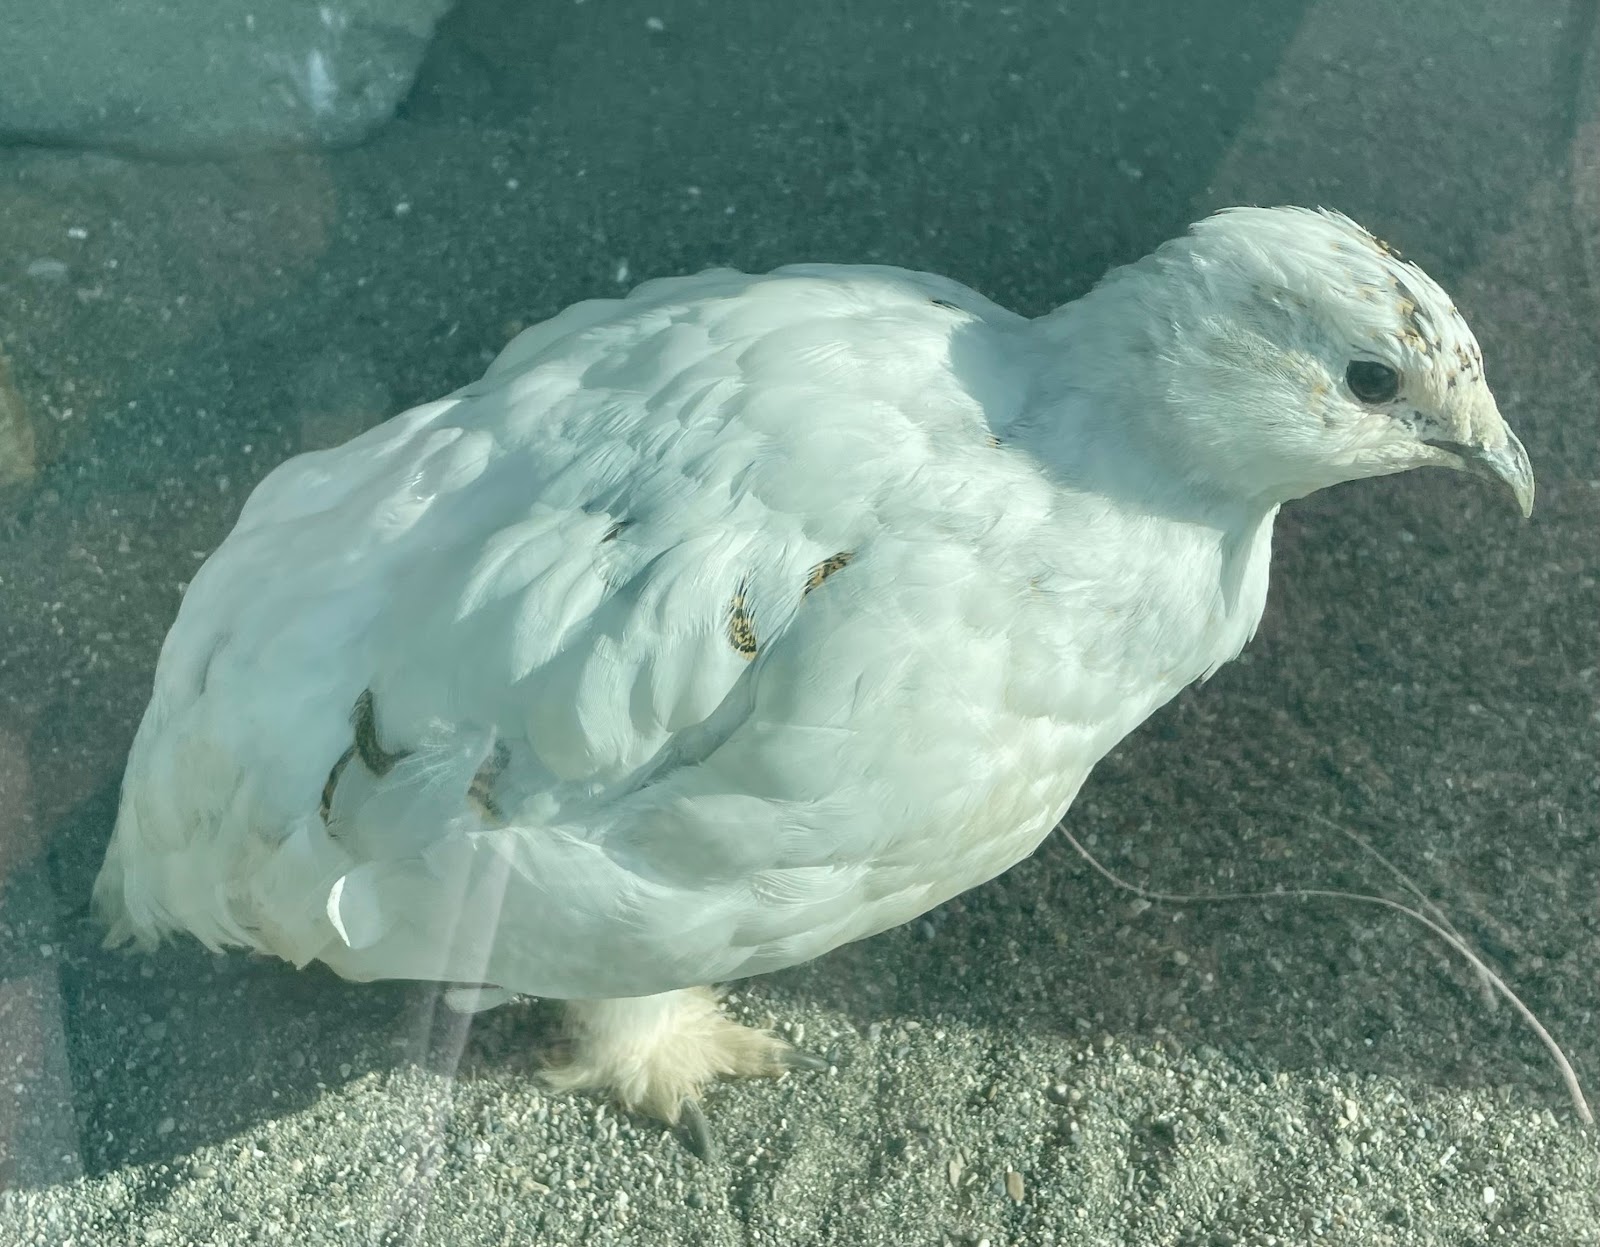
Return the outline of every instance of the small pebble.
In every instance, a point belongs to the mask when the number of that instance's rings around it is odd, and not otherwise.
[[[26,266],[25,273],[31,278],[43,281],[63,281],[67,278],[69,270],[67,264],[54,258],[42,257],[32,261]]]
[[[1025,1191],[1023,1175],[1014,1170],[1008,1170],[1005,1176],[1005,1191],[1012,1201],[1020,1203],[1024,1196]]]

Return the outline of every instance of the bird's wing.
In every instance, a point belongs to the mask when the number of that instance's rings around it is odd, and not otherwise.
[[[305,959],[320,955],[353,976],[488,977],[547,994],[619,994],[738,971],[758,944],[779,961],[821,925],[864,934],[859,906],[910,884],[892,872],[867,879],[903,790],[925,789],[928,816],[941,801],[973,801],[967,735],[994,731],[986,703],[963,731],[931,731],[921,743],[892,738],[934,706],[990,698],[1007,619],[982,553],[1047,503],[1027,469],[996,467],[986,418],[1019,403],[1026,378],[1006,352],[1016,319],[952,282],[897,270],[801,267],[758,279],[724,271],[646,285],[626,300],[580,304],[514,340],[481,381],[332,449],[287,462],[257,488],[230,537],[196,577],[162,653],[154,696],[132,755],[104,892],[120,888],[131,932],[172,925]],[[906,774],[884,774],[886,745]]]

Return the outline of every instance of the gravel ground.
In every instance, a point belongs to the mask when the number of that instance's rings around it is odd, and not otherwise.
[[[1531,1032],[1418,926],[1374,907],[1319,899],[1153,906],[1111,886],[1057,837],[1024,865],[908,927],[739,988],[733,1006],[831,1057],[829,1073],[721,1088],[708,1103],[724,1154],[707,1165],[654,1125],[539,1091],[532,1077],[552,1019],[537,1001],[459,1020],[420,984],[347,985],[325,973],[175,944],[148,959],[101,953],[84,901],[112,822],[119,773],[180,588],[271,465],[471,379],[512,331],[580,297],[719,262],[757,269],[794,259],[891,262],[948,272],[1023,310],[1042,311],[1219,203],[1295,201],[1338,205],[1407,249],[1450,289],[1479,332],[1497,393],[1539,470],[1539,510],[1528,525],[1478,482],[1436,473],[1339,488],[1290,509],[1281,523],[1272,606],[1247,656],[1175,702],[1105,762],[1069,822],[1113,871],[1157,889],[1201,893],[1307,886],[1399,890],[1339,829],[1357,832],[1401,868],[1503,970],[1600,1093],[1600,782],[1599,426],[1600,88],[1593,3],[1364,0],[970,4],[465,1],[447,21],[397,122],[358,150],[180,166],[20,148],[0,155],[0,339],[43,466],[31,482],[0,487],[0,1243],[23,1244],[931,1244],[1600,1244],[1600,1153]]]

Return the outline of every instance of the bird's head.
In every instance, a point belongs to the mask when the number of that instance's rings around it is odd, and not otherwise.
[[[1531,511],[1535,484],[1526,452],[1499,413],[1485,379],[1478,343],[1447,295],[1424,273],[1341,214],[1297,208],[1236,208],[1217,213],[1137,263],[1112,273],[1083,305],[1099,303],[1120,342],[1103,345],[1143,372],[1142,394],[1172,438],[1168,453],[1186,474],[1237,495],[1277,503],[1335,483],[1427,466],[1449,467],[1493,478],[1509,488],[1525,516]]]

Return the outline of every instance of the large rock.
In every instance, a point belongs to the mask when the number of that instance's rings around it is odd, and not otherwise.
[[[227,154],[270,147],[342,144],[359,141],[390,116],[412,81],[435,25],[452,0],[139,0],[50,0],[46,3],[9,3],[0,22],[0,141],[109,148],[170,157]]]

